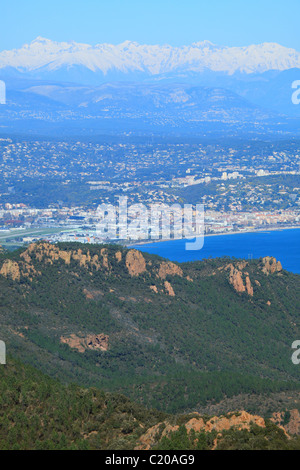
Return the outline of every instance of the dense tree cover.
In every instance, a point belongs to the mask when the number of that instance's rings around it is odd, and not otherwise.
[[[144,428],[152,426],[160,420],[165,418],[165,414],[155,411],[149,411],[139,405],[132,403],[125,396],[113,394],[107,394],[97,389],[84,389],[74,385],[64,386],[29,366],[25,366],[9,357],[7,366],[0,366],[0,450],[45,449],[106,449],[125,448],[132,449]]]
[[[185,426],[180,426],[179,430],[171,433],[160,440],[155,449],[160,450],[252,450],[300,450],[300,437],[289,438],[284,432],[270,421],[266,421],[266,427],[260,427],[254,424],[250,425],[250,430],[237,430],[233,428],[229,430],[222,431],[220,434],[215,431],[209,433],[192,431],[188,433]]]
[[[171,433],[167,436],[162,437],[159,442],[155,447],[155,450],[196,450],[208,450],[212,449],[214,441],[216,437],[217,433],[215,432],[210,433],[200,432],[196,432],[192,429],[188,434],[186,427],[182,424],[178,430]]]
[[[7,365],[0,367],[0,450],[94,450],[132,450],[140,444],[139,439],[148,429],[159,424],[159,429],[163,432],[165,419],[180,428],[164,437],[160,431],[156,439],[155,450],[209,450],[215,447],[215,439],[218,438],[217,448],[246,450],[251,449],[300,449],[300,438],[287,438],[283,431],[267,420],[266,429],[252,425],[250,432],[233,430],[219,432],[196,432],[192,430],[188,433],[184,424],[191,419],[192,415],[172,416],[153,410],[149,411],[144,407],[134,403],[122,395],[106,393],[95,388],[85,389],[73,384],[65,386],[29,366],[25,366],[19,361],[9,357]]]
[[[147,272],[135,277],[130,276],[125,265],[126,250],[122,250],[122,261],[118,263],[115,254],[121,247],[107,246],[110,268],[97,270],[94,266],[83,267],[74,259],[68,266],[60,259],[51,264],[34,258],[34,269],[42,274],[34,276],[32,281],[26,278],[15,281],[0,276],[0,322],[2,339],[6,341],[8,350],[24,361],[66,383],[74,382],[86,386],[95,386],[105,390],[123,393],[145,405],[170,412],[196,410],[208,402],[213,403],[241,394],[265,394],[299,389],[299,370],[291,361],[291,343],[299,337],[300,287],[299,276],[284,272],[267,276],[262,273],[260,260],[251,261],[247,267],[254,289],[254,296],[236,292],[228,280],[228,272],[219,269],[231,263],[232,259],[209,260],[181,265],[184,276],[166,276],[175,291],[175,297],[167,296],[163,281],[157,275],[162,258],[145,254]],[[88,351],[81,353],[60,342],[60,337],[72,334],[80,335],[103,333],[109,335],[109,351]],[[59,244],[60,249],[89,251],[92,256],[100,254],[101,246],[73,244]],[[19,260],[22,250],[8,255],[13,260]],[[157,294],[149,287],[154,285],[158,288]],[[92,298],[86,297],[86,290],[92,294]]]

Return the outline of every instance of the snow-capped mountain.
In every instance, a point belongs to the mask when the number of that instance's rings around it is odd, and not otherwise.
[[[74,127],[76,133],[80,129],[88,132],[122,132],[182,132],[203,133],[218,132],[233,135],[242,132],[265,132],[267,128],[273,132],[277,125],[282,130],[282,121],[289,131],[299,130],[300,107],[292,103],[292,83],[300,78],[300,53],[273,43],[268,43],[246,47],[219,47],[207,41],[181,47],[142,45],[127,41],[119,45],[101,44],[95,46],[66,42],[60,43],[39,37],[31,43],[16,50],[0,52],[0,80],[5,80],[7,92],[7,105],[0,110],[0,127],[7,129],[39,129],[44,133],[50,132],[49,125],[54,132],[61,128],[67,131]]]
[[[135,42],[126,41],[119,45],[101,44],[94,46],[72,42],[55,42],[44,38],[40,37],[18,49],[0,52],[0,69],[15,69],[19,72],[27,73],[45,78],[45,74],[65,69],[81,68],[93,72],[99,72],[105,76],[114,72],[125,75],[134,73],[149,76],[154,76],[173,73],[187,72],[200,73],[205,71],[220,72],[231,75],[237,72],[245,74],[261,73],[273,70],[282,71],[294,68],[300,68],[300,53],[293,49],[290,49],[274,43],[267,43],[245,47],[225,47],[215,45],[208,41],[195,43],[189,46],[175,47],[168,45],[141,45]]]

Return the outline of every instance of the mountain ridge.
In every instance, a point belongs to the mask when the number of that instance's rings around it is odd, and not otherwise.
[[[197,129],[191,121],[185,126],[186,117],[179,109],[168,123],[170,111],[169,102],[165,102],[163,119],[156,126],[152,107],[146,110],[153,123],[146,122],[139,112],[123,116],[117,115],[122,121],[113,122],[110,118],[116,118],[115,110],[107,109],[101,96],[101,87],[118,84],[118,88],[107,103],[122,108],[122,101],[118,101],[119,92],[140,111],[145,108],[139,96],[135,96],[127,87],[134,83],[137,90],[148,87],[147,94],[155,101],[155,86],[164,95],[164,88],[176,86],[221,89],[228,93],[235,93],[240,99],[257,108],[251,118],[252,124],[242,131],[251,134],[257,129],[255,112],[259,118],[261,112],[269,113],[267,126],[262,126],[260,132],[278,132],[277,126],[273,127],[272,114],[276,113],[279,121],[281,116],[299,118],[299,107],[292,102],[292,83],[300,78],[300,52],[274,43],[266,43],[241,47],[228,47],[218,46],[208,41],[197,42],[189,46],[175,47],[168,45],[142,45],[128,40],[118,45],[108,44],[98,44],[94,46],[72,42],[57,42],[39,37],[18,49],[0,51],[0,79],[5,81],[7,90],[7,114],[1,106],[2,123],[13,121],[15,126],[21,126],[15,114],[9,116],[10,104],[17,100],[18,114],[22,114],[22,126],[31,127],[34,120],[36,129],[41,125],[45,127],[44,133],[51,132],[51,126],[47,122],[60,122],[60,128],[64,127],[67,132],[74,132],[67,117],[70,115],[77,127],[86,127],[86,133],[94,132],[95,125],[116,133],[116,128],[123,132],[174,132],[186,132],[187,126],[193,133]],[[44,125],[36,119],[37,113],[36,104],[45,91],[46,84],[53,84],[53,99],[65,103],[75,94],[73,101],[81,100],[79,111],[71,109],[59,116],[44,115]],[[222,113],[213,117],[213,121],[221,122],[222,133],[242,132],[237,123],[249,120],[249,108],[237,115],[225,101]],[[288,118],[283,128],[293,132],[298,123]],[[27,110],[21,109],[24,97],[31,105],[32,109],[27,123]],[[208,132],[219,132],[219,126],[208,125]],[[98,93],[100,96],[98,102],[92,100]],[[99,110],[105,114],[104,119],[97,114]],[[204,113],[202,117],[205,121],[210,119]],[[198,132],[206,132],[206,128],[200,128]],[[79,98],[75,97],[77,86]],[[233,125],[229,118],[233,115]],[[40,102],[42,108],[45,102]],[[132,117],[135,121],[133,127]]]
[[[149,75],[157,75],[182,69],[193,71],[202,72],[206,69],[231,74],[241,72],[246,74],[261,73],[271,70],[285,70],[293,68],[300,68],[300,53],[294,49],[285,47],[275,43],[266,43],[241,47],[227,47],[215,45],[208,41],[196,42],[189,46],[176,47],[168,45],[141,45],[135,42],[127,41],[117,45],[107,44],[98,44],[94,46],[74,42],[56,42],[39,36],[29,44],[25,45],[18,49],[8,50],[0,52],[0,69],[11,67],[21,70],[33,71],[58,70],[64,66],[69,67],[81,65],[94,72],[99,70],[105,75],[110,71],[115,69],[124,73],[128,73],[133,71],[145,73]]]
[[[60,380],[124,393],[142,404],[171,412],[194,411],[214,403],[243,394],[258,394],[298,390],[298,370],[291,360],[291,345],[299,330],[299,277],[283,270],[281,264],[270,257],[251,261],[225,259],[178,264],[159,257],[112,245],[102,246],[71,244],[52,245],[40,243],[13,253],[0,255],[0,323],[2,338],[7,344],[8,351]]]

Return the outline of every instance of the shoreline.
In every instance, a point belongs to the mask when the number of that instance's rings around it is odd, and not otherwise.
[[[281,231],[288,230],[300,229],[300,226],[290,226],[286,227],[271,228],[257,229],[252,229],[239,231],[235,231],[218,233],[210,233],[204,235],[204,240],[206,237],[223,236],[236,235],[241,234],[252,233],[277,232]],[[123,245],[131,248],[137,246],[151,245],[161,243],[173,241],[184,240],[188,241],[193,239],[177,238],[168,239],[164,239],[151,241],[142,241],[128,244],[126,243]],[[199,238],[198,236],[194,238]]]

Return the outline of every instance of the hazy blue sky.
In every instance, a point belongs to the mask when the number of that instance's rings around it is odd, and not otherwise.
[[[206,39],[220,45],[239,46],[265,42],[276,42],[300,50],[300,0],[126,0],[7,0],[0,8],[1,27],[0,34],[0,50],[14,48],[30,42],[37,36],[41,36],[58,41],[71,40],[93,44],[105,42],[116,44],[128,39],[139,43],[180,45],[189,44]]]

